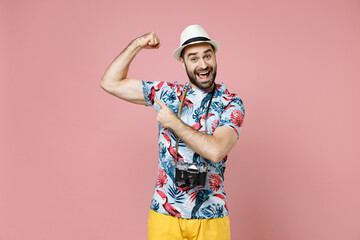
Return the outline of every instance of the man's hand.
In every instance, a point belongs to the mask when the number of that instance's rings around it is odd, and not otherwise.
[[[181,120],[174,114],[172,110],[165,105],[162,101],[155,99],[155,101],[160,107],[156,120],[163,126],[161,127],[172,129],[173,131],[173,126],[175,126],[175,124],[179,124]]]
[[[152,49],[156,49],[160,47],[160,41],[158,37],[156,36],[155,32],[150,32],[136,39],[137,42],[141,48]]]

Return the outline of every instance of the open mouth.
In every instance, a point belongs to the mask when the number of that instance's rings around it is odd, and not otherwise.
[[[209,77],[210,71],[206,71],[204,72],[198,72],[196,75],[201,79],[207,79]]]

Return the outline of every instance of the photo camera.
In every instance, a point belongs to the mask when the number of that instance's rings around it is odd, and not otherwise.
[[[191,189],[197,186],[205,186],[206,181],[207,169],[205,166],[200,166],[192,163],[178,162],[177,163],[175,170],[175,183],[179,186],[185,185]]]

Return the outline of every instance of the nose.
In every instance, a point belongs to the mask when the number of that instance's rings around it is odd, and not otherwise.
[[[207,68],[207,64],[208,65],[206,61],[205,60],[201,58],[199,63],[201,68],[203,69]]]

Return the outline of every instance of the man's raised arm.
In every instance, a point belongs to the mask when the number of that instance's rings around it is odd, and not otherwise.
[[[100,85],[103,89],[111,94],[120,98],[127,101],[138,104],[147,105],[143,95],[142,86],[141,80],[129,78],[127,78],[127,74],[129,66],[131,62],[135,56],[140,50],[144,48],[149,49],[156,49],[160,47],[160,42],[158,38],[154,32],[151,32],[133,40],[116,58],[110,65],[101,80]]]

